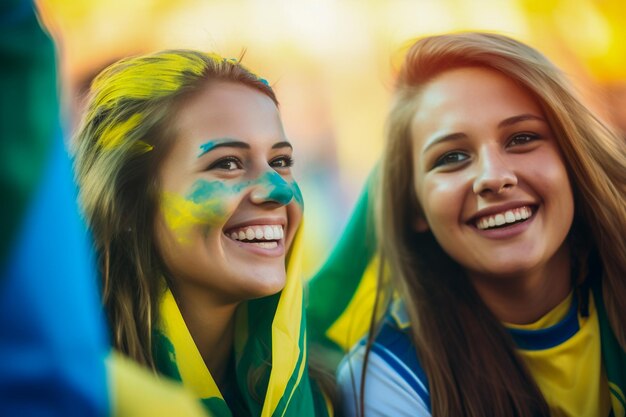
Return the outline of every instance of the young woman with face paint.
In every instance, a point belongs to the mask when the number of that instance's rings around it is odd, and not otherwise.
[[[297,262],[296,236],[303,212],[302,196],[291,173],[292,147],[284,133],[274,93],[267,83],[235,61],[195,51],[175,50],[121,60],[103,71],[92,84],[88,107],[75,139],[76,173],[80,188],[80,199],[95,240],[102,280],[103,298],[115,347],[137,361],[181,382],[198,396],[213,416],[247,416],[268,415],[301,416],[326,415],[328,409],[316,385],[309,380],[302,315],[302,292]]]
[[[626,385],[626,238],[626,147],[623,140],[606,127],[576,98],[562,73],[537,51],[508,37],[482,33],[461,33],[424,38],[411,45],[401,69],[388,122],[387,142],[380,170],[378,232],[382,267],[379,300],[390,300],[386,315],[373,328],[368,339],[356,347],[339,368],[339,381],[347,414],[371,416],[624,416]]]

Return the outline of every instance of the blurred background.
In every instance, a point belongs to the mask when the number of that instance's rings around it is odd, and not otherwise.
[[[81,110],[84,94],[93,76],[110,63],[122,57],[167,48],[191,48],[216,52],[226,57],[239,57],[245,49],[244,64],[271,83],[279,97],[286,132],[295,147],[296,175],[305,198],[307,257],[304,271],[311,275],[335,243],[365,180],[380,155],[394,72],[400,61],[402,48],[412,39],[423,35],[462,30],[489,30],[513,36],[539,49],[569,74],[587,104],[622,132],[626,132],[626,7],[623,0],[218,0],[38,0],[41,18],[58,44],[62,81],[62,99],[67,130],[71,132]]]

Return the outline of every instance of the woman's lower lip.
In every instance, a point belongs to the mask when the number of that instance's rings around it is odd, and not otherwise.
[[[276,246],[272,248],[264,247],[260,245],[250,242],[235,240],[227,236],[224,236],[226,239],[234,244],[238,247],[257,255],[273,257],[281,256],[285,253],[283,239],[276,241]]]
[[[533,215],[524,221],[512,224],[508,226],[501,227],[488,229],[480,229],[474,225],[474,228],[480,235],[490,239],[507,239],[515,237],[520,234],[524,232],[531,224],[534,220],[537,214],[538,210],[533,211]]]

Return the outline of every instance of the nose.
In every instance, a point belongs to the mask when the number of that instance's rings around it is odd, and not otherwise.
[[[474,193],[483,196],[491,194],[500,194],[516,186],[518,182],[517,176],[500,152],[500,150],[492,149],[485,149],[479,157],[478,172],[473,184],[473,189]]]
[[[280,205],[285,205],[289,204],[295,195],[294,187],[287,182],[284,178],[275,171],[271,170],[261,175],[253,184],[253,188],[250,195],[251,201],[256,204],[273,203]]]

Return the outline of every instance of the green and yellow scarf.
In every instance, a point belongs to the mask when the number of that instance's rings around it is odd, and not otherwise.
[[[298,233],[289,254],[286,285],[279,294],[247,302],[238,309],[235,327],[235,371],[242,404],[237,404],[250,416],[271,417],[278,416],[283,417],[332,416],[331,406],[308,374],[306,332],[302,290],[300,237]],[[238,415],[236,411],[230,409],[205,364],[192,338],[171,292],[167,290],[161,301],[160,320],[153,344],[156,366],[160,372],[171,378],[182,382],[184,386],[199,398],[212,416],[223,417]],[[253,387],[249,386],[251,372],[258,374]]]

